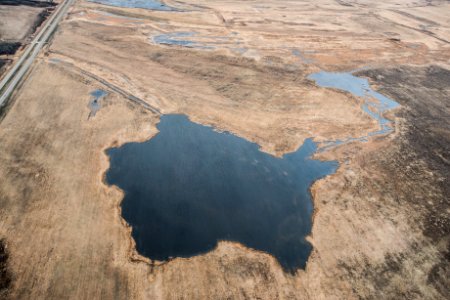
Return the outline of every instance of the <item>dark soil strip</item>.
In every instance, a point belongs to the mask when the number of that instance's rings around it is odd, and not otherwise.
[[[51,13],[52,13],[53,9],[54,8],[50,8],[45,10],[43,10],[40,14],[39,12],[38,18],[35,23],[34,23],[32,28],[31,33],[34,33],[38,27],[40,27],[42,24]]]
[[[426,67],[403,67],[362,71],[356,75],[368,77],[380,87],[380,92],[386,94],[395,99],[405,108],[399,115],[407,120],[408,129],[401,139],[401,147],[399,153],[393,162],[386,164],[386,173],[397,179],[397,194],[399,203],[412,206],[415,210],[422,213],[423,233],[430,238],[435,245],[440,245],[440,261],[433,266],[428,275],[428,283],[434,286],[441,294],[444,299],[450,299],[450,291],[448,287],[448,278],[450,278],[450,216],[448,212],[450,208],[450,166],[450,117],[448,113],[450,106],[450,71],[436,65]],[[434,175],[426,177],[420,176],[424,171],[410,163],[419,160],[425,162]]]
[[[425,68],[415,68],[409,67],[363,71],[358,74],[369,78],[380,86],[380,91],[391,96],[408,109],[401,114],[408,122],[410,128],[406,136],[408,144],[421,159],[427,162],[430,169],[442,179],[438,186],[443,195],[450,195],[450,187],[448,183],[450,179],[450,117],[448,113],[450,106],[450,70],[445,69],[438,66],[430,66]],[[446,197],[442,199],[437,199],[430,210],[424,233],[435,240],[439,240],[450,235],[450,217],[447,212],[450,207],[450,198]],[[416,199],[421,205],[423,200]]]
[[[21,44],[20,42],[0,42],[0,55],[12,55],[20,48]],[[2,64],[0,61],[0,66],[1,68]]]
[[[2,69],[7,63],[7,60],[1,59],[0,60],[0,74]]]
[[[5,242],[2,238],[0,241],[0,298],[4,299],[6,296],[11,283],[11,277],[10,273],[8,269],[8,259],[9,255],[6,247]]]

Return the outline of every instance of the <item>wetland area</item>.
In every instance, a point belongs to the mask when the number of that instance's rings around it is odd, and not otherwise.
[[[450,260],[450,122],[450,24],[448,18],[450,2],[441,0],[354,0],[162,1],[82,0],[73,2],[0,115],[0,298],[23,299],[449,299]],[[16,62],[45,19],[62,1],[7,1],[0,4],[0,72],[6,71]]]

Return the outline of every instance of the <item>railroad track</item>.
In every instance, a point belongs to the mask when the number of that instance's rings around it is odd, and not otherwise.
[[[0,108],[6,105],[7,101],[23,79],[31,67],[35,59],[43,47],[48,41],[59,23],[67,11],[74,1],[75,0],[66,0],[59,5],[57,9],[45,23],[39,32],[26,49],[19,59],[0,82]]]

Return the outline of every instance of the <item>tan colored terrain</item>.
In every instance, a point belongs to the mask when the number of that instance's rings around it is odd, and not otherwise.
[[[0,237],[7,246],[8,258],[5,271],[12,280],[4,295],[14,299],[221,299],[449,299],[449,196],[450,26],[448,1],[282,1],[193,1],[165,1],[183,10],[177,13],[113,7],[80,1],[76,3],[3,115],[0,124]],[[109,165],[104,150],[113,145],[151,138],[155,133],[160,113],[185,113],[191,120],[230,132],[261,145],[263,151],[276,155],[294,151],[310,136],[317,142],[363,136],[378,129],[378,125],[361,110],[363,100],[338,90],[321,88],[305,77],[317,71],[356,71],[370,79],[374,87],[403,105],[389,116],[395,123],[395,132],[387,136],[341,146],[320,154],[320,158],[340,160],[341,165],[337,173],[315,183],[312,188],[315,210],[311,242],[314,248],[306,268],[293,275],[284,272],[273,257],[232,242],[221,242],[213,252],[186,259],[177,258],[169,262],[153,262],[136,254],[128,227],[120,216],[121,190],[104,184],[103,176]],[[174,32],[197,32],[189,39],[202,47],[185,47],[156,44],[155,36]],[[109,91],[95,117],[89,118],[90,92],[98,88]],[[129,100],[136,97],[147,104]]]

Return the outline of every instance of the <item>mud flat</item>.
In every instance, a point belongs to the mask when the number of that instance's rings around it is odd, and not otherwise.
[[[164,1],[177,11],[169,11],[105,5],[78,0],[44,52],[0,122],[0,233],[8,251],[6,267],[12,279],[6,293],[13,299],[112,298],[137,299],[448,299],[449,257],[449,81],[449,46],[448,1],[205,1]],[[126,191],[108,184],[105,177],[112,165],[106,149],[125,149],[131,143],[145,143],[157,140],[163,115],[182,114],[199,127],[209,126],[259,146],[261,153],[279,159],[298,150],[309,138],[319,145],[352,137],[367,137],[367,141],[351,141],[315,154],[312,161],[339,161],[339,167],[335,173],[315,182],[310,190],[314,207],[311,232],[306,238],[312,248],[304,269],[286,272],[272,253],[238,240],[219,241],[211,250],[193,255],[181,255],[164,261],[140,255],[137,235],[122,216]],[[321,86],[308,76],[320,72],[348,72],[365,82],[369,97],[334,86]],[[381,95],[401,104],[396,109],[378,111],[376,95]],[[91,118],[93,94],[97,90],[108,92],[100,101],[101,107]],[[370,136],[383,128],[369,113],[375,113],[389,123],[390,131]],[[159,43],[153,38],[162,35],[179,42]],[[196,32],[190,36],[175,36],[180,32]]]

